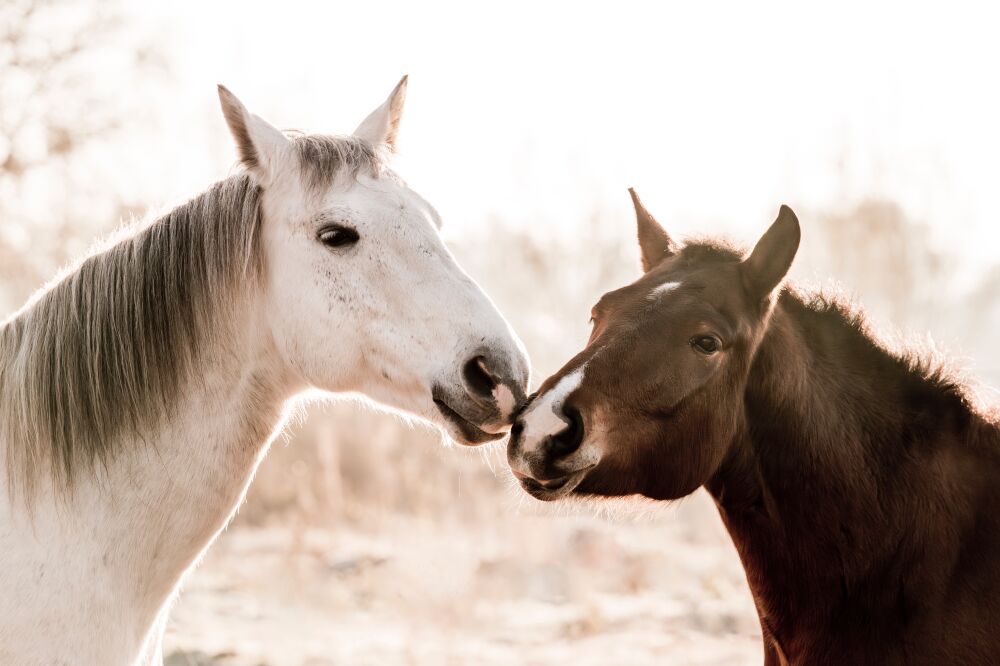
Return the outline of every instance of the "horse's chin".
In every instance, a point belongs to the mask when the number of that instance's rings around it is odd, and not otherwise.
[[[506,433],[502,432],[496,433],[491,433],[471,425],[460,427],[449,425],[445,427],[445,431],[450,439],[463,446],[472,447],[479,446],[496,441],[505,437]]]
[[[484,432],[501,437],[509,433],[511,426],[509,423],[489,423],[485,424],[481,424],[477,427]]]
[[[528,476],[519,475],[515,471],[515,476],[524,490],[534,498],[546,502],[564,499],[573,493],[580,485],[593,466],[589,466],[560,478],[540,481]]]
[[[443,400],[435,399],[434,403],[439,413],[443,419],[442,426],[451,439],[464,446],[477,446],[500,439],[506,435],[506,429],[494,430],[486,429],[490,426],[481,426],[473,423],[463,417]]]

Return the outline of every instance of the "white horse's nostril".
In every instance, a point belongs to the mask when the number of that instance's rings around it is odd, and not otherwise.
[[[522,389],[515,379],[510,377],[510,361],[506,357],[487,354],[476,355],[464,364],[462,371],[463,383],[471,399],[481,406],[499,412],[500,421],[506,422],[512,418],[519,405],[520,400],[524,398]]]
[[[480,356],[476,356],[465,363],[463,367],[462,374],[465,385],[471,395],[475,398],[483,398],[492,399],[494,390],[498,384],[486,364],[484,357]]]

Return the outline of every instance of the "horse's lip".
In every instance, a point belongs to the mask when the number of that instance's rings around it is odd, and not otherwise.
[[[503,432],[490,433],[484,430],[464,417],[441,398],[434,398],[433,402],[444,417],[457,429],[461,436],[460,443],[473,446],[496,440],[501,438],[507,433]]]
[[[512,470],[514,475],[524,490],[537,499],[544,501],[551,501],[559,499],[568,495],[579,486],[587,472],[596,465],[590,465],[560,477],[545,479],[537,479]]]

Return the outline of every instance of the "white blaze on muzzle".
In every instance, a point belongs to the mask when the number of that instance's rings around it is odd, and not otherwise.
[[[521,442],[521,453],[532,454],[545,439],[566,429],[569,424],[563,417],[562,407],[566,398],[579,387],[584,376],[585,364],[561,378],[554,387],[538,398],[531,404],[522,418],[523,428]]]

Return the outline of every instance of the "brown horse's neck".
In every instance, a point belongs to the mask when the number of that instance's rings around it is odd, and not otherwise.
[[[784,292],[751,367],[745,399],[746,418],[719,473],[707,485],[737,546],[765,628],[794,663],[831,653],[828,645],[856,645],[857,654],[871,655],[872,646],[884,645],[886,663],[907,655],[891,651],[916,629],[927,606],[946,602],[958,571],[977,566],[969,546],[985,539],[1000,547],[1000,530],[992,513],[1000,498],[1000,431],[972,408],[958,385],[878,346],[855,319],[834,306],[805,304],[799,296]]]

